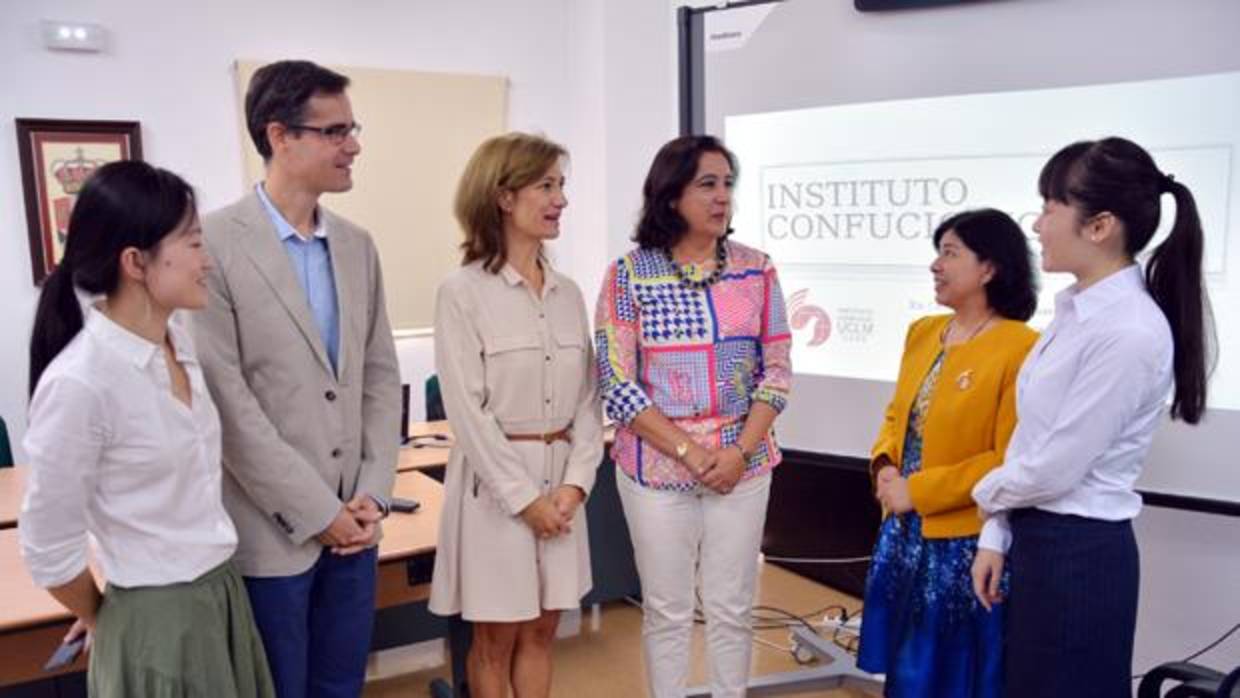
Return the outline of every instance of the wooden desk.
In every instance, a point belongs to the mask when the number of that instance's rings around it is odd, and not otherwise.
[[[397,471],[402,472],[446,467],[450,454],[453,435],[448,421],[410,422],[409,433],[414,439],[413,444],[401,448],[398,455]],[[27,467],[19,465],[9,468],[0,468],[0,529],[13,528],[16,524],[26,480]],[[608,427],[605,432],[606,443],[610,444],[614,439],[614,427]],[[434,434],[441,434],[448,437],[447,441],[420,438]]]
[[[26,481],[26,466],[17,466],[0,468],[0,529],[12,528],[16,525]]]
[[[411,421],[409,424],[409,437],[414,438],[437,434],[441,434],[453,439],[453,432],[448,420],[443,420],[426,422],[420,421]],[[605,442],[609,444],[614,441],[615,433],[615,425],[611,424],[604,427],[604,434]]]
[[[0,687],[86,670],[87,661],[84,655],[71,665],[54,672],[43,672],[42,667],[70,628],[72,619],[68,612],[45,591],[34,584],[20,555],[17,529],[0,530],[0,637]]]
[[[0,468],[0,530],[11,528],[16,526],[27,477],[28,466],[18,465],[11,467]],[[446,466],[450,452],[450,440],[442,445],[416,447],[408,446],[400,449],[397,467],[398,472],[429,469]],[[450,438],[452,433],[447,421],[435,422],[410,422],[410,436],[422,436],[438,433],[446,434]],[[439,442],[422,439],[420,443],[435,444]],[[415,496],[411,498],[421,501],[421,497]],[[423,508],[428,505],[424,501]],[[398,493],[397,496],[406,496]]]
[[[0,469],[0,529],[15,528],[25,487],[28,467],[19,465]],[[402,472],[446,467],[451,450],[449,445],[439,446],[417,447],[407,446],[399,450],[397,470]],[[447,422],[435,422],[433,423],[419,423],[421,433],[432,433],[435,425],[442,424],[447,434],[451,434],[450,430],[446,430]]]
[[[384,524],[385,537],[380,543],[377,581],[375,650],[448,634],[453,653],[453,674],[460,686],[468,635],[459,621],[450,622],[429,615],[425,609],[443,499],[442,485],[418,470],[446,466],[451,449],[440,446],[401,449],[394,494],[419,501],[422,507],[414,514],[393,514]],[[41,667],[70,626],[71,617],[44,591],[33,585],[19,556],[15,524],[25,482],[25,468],[0,469],[0,529],[11,527],[0,531],[0,696],[7,686],[86,670],[85,658],[58,672],[42,672]],[[595,588],[584,602],[597,603],[640,593],[627,529],[615,490],[614,469],[605,458],[593,495],[587,501]],[[447,421],[410,423],[410,436],[440,433],[452,436]],[[611,427],[604,434],[609,444],[615,436]],[[448,695],[441,684],[434,695]]]
[[[409,437],[414,438],[437,434],[442,434],[451,438],[453,434],[450,424],[447,420],[439,420],[437,421],[411,421],[409,424]]]
[[[408,430],[410,442],[402,446],[398,454],[397,472],[404,472],[415,470],[431,470],[445,467],[448,461],[454,436],[447,420],[440,421],[422,422],[410,421]],[[443,435],[446,439],[425,438],[434,435]]]
[[[446,466],[449,458],[454,436],[449,422],[445,420],[428,422],[410,422],[409,427],[410,442],[399,450],[397,469],[399,473],[414,470],[427,470]],[[604,432],[605,443],[609,445],[614,441],[615,431],[614,426],[607,426]],[[446,435],[447,439],[427,438],[433,435]]]
[[[0,687],[86,670],[86,657],[80,658],[72,665],[56,672],[43,672],[41,668],[71,626],[72,617],[44,590],[34,585],[20,556],[17,529],[0,530]],[[443,505],[443,489],[439,483],[418,471],[398,474],[394,491],[397,496],[415,499],[422,505],[414,514],[393,513],[384,523],[384,537],[379,546],[379,567],[377,577],[376,609],[381,610],[424,601],[429,597],[430,581],[411,585],[410,561],[416,559],[425,567],[432,563],[438,535],[439,520]]]
[[[444,497],[442,485],[425,474],[414,471],[398,473],[394,489],[395,496],[419,501],[422,506],[412,514],[394,512],[383,522],[384,536],[379,545],[379,565],[377,585],[376,608],[381,609],[429,599],[430,585],[428,581],[411,586],[408,561],[422,555],[428,563],[433,561]]]
[[[594,489],[584,505],[589,523],[590,546],[594,588],[584,600],[585,604],[602,603],[640,594],[640,586],[627,525],[619,499],[616,480],[616,468],[605,453],[596,478]],[[435,445],[403,448],[400,452],[397,471],[422,471],[437,479],[442,478],[451,450],[439,444],[452,443],[452,429],[447,421],[410,422],[408,433],[415,441]],[[608,426],[604,432],[605,444],[614,442],[615,426]],[[421,438],[431,434],[440,434],[448,437],[447,441]],[[411,570],[411,579],[417,578]]]
[[[436,446],[424,446],[420,447],[410,445],[401,448],[398,455],[397,469],[398,473],[446,467],[450,454],[450,447]]]

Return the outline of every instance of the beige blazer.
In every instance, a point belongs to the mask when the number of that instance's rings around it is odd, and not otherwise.
[[[379,260],[373,242],[364,230],[320,207],[330,253],[339,310],[338,376],[332,369],[308,303],[276,230],[255,192],[236,203],[203,217],[202,225],[213,266],[208,278],[209,308],[194,314],[195,341],[207,383],[220,412],[223,436],[224,502],[238,529],[237,565],[248,576],[286,576],[306,571],[322,550],[314,537],[329,525],[345,501],[360,493],[388,498],[393,487],[400,429],[400,380],[393,338],[387,318]]]
[[[537,618],[542,609],[576,609],[592,583],[584,506],[577,509],[571,533],[540,542],[518,514],[536,498],[565,483],[590,493],[603,452],[601,417],[585,303],[578,287],[568,278],[549,269],[541,296],[537,296],[510,265],[493,275],[474,262],[457,271],[440,286],[436,297],[435,354],[446,409],[456,440],[445,474],[445,496],[429,606],[438,615],[461,614],[470,621],[512,622]],[[571,428],[572,442],[510,441],[505,434],[543,434]]]

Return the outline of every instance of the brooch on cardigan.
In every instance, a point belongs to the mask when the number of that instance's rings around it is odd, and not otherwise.
[[[955,378],[955,383],[960,391],[968,390],[972,385],[973,369],[969,369],[962,372]]]

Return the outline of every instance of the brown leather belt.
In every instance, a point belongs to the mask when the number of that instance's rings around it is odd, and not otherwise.
[[[540,441],[548,445],[558,440],[564,441],[571,444],[571,428],[565,428],[555,432],[540,434],[504,434],[509,441]]]

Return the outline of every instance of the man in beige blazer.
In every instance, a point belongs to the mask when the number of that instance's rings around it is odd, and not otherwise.
[[[351,163],[360,150],[345,77],[306,61],[281,61],[257,70],[246,95],[247,126],[266,163],[266,180],[238,202],[205,216],[202,223],[213,266],[209,276],[210,304],[195,320],[196,344],[210,390],[218,406],[223,427],[224,499],[241,538],[235,560],[244,576],[280,697],[357,697],[361,692],[373,618],[377,542],[394,479],[400,426],[399,373],[376,249],[366,232],[318,205],[320,194],[351,189]]]

